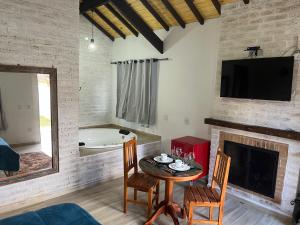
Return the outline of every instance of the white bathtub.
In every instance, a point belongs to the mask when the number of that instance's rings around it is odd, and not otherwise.
[[[131,132],[127,135],[125,135],[119,134],[119,129],[105,128],[90,128],[88,129],[79,129],[79,142],[81,142],[85,143],[85,145],[79,147],[80,152],[80,156],[84,156],[88,155],[97,154],[102,152],[106,152],[110,150],[122,147],[123,143],[133,138],[133,137],[137,138],[137,135]]]

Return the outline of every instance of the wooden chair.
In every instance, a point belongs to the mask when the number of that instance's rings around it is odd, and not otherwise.
[[[215,165],[212,180],[211,187],[203,186],[191,186],[185,188],[184,199],[184,214],[188,216],[188,225],[192,225],[194,223],[199,223],[216,224],[221,225],[223,217],[223,211],[225,199],[227,185],[230,166],[231,158],[219,150],[217,153]],[[209,207],[209,220],[193,220],[193,211],[194,207]],[[218,207],[219,211],[218,220],[213,220],[213,211],[214,207]],[[219,190],[215,189],[218,185]]]
[[[124,162],[124,213],[127,213],[128,202],[144,205],[148,206],[148,217],[152,216],[151,215],[153,202],[155,200],[156,205],[158,205],[159,197],[159,180],[156,179],[143,173],[139,173],[138,171],[137,156],[137,152],[136,148],[137,144],[135,138],[123,144]],[[138,191],[144,192],[148,193],[148,198],[147,202],[137,200],[137,195]],[[134,188],[134,199],[128,199],[128,187]],[[129,175],[129,171],[133,169],[133,173]],[[152,197],[154,193],[154,198]]]

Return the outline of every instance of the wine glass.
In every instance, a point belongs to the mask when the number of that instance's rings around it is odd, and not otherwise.
[[[195,157],[195,153],[194,152],[190,152],[188,157],[189,159],[189,163],[191,168],[192,168],[196,167],[194,165]]]
[[[184,155],[183,160],[186,165],[190,164],[189,163],[189,153],[184,153]]]
[[[194,154],[195,153],[191,152],[188,154],[188,158],[190,162],[193,162],[194,158]]]
[[[180,158],[182,153],[182,149],[178,147],[177,149],[176,147],[176,154],[178,158]]]
[[[174,158],[176,157],[176,151],[175,147],[173,148],[171,148],[171,157]]]

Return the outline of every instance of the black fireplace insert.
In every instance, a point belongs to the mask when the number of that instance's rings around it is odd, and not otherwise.
[[[274,151],[233,142],[229,141],[224,141],[224,152],[231,157],[231,162],[229,178],[229,182],[233,184],[268,197],[273,198],[275,193],[279,152]]]
[[[296,198],[292,203],[292,205],[296,206],[294,207],[293,218],[293,224],[296,225],[300,224],[300,193],[298,193]]]

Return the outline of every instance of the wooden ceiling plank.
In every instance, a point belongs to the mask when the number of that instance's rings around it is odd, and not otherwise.
[[[137,38],[139,33],[135,30],[136,29],[132,27],[130,23],[129,24],[125,18],[124,20],[124,17],[113,8],[110,4],[106,4],[105,7],[117,18],[133,33],[131,34],[134,34]]]
[[[126,39],[126,35],[116,26],[104,15],[97,9],[95,9],[95,13],[107,24],[115,31],[124,39]]]
[[[80,12],[83,13],[84,13],[97,7],[108,3],[111,0],[87,0],[83,1],[80,5]]]
[[[126,1],[115,0],[111,0],[111,1],[117,8],[122,14],[122,15],[126,17],[129,22],[151,43],[159,52],[163,54],[164,50],[163,46],[164,48],[163,42],[153,31],[144,21],[131,7]]]
[[[250,0],[243,0],[245,4],[249,4],[250,2]]]
[[[162,0],[162,2],[167,9],[172,15],[174,18],[182,28],[185,28],[185,23],[181,17],[174,8],[168,0]]]
[[[220,16],[221,14],[221,5],[218,0],[211,0],[211,1],[218,12]]]
[[[140,0],[141,2],[153,16],[163,27],[166,31],[169,31],[169,27],[168,25],[164,20],[155,10],[150,4],[148,1],[149,0]]]
[[[114,37],[110,34],[103,28],[90,17],[87,13],[83,13],[83,16],[98,29],[107,36],[110,40],[114,41]]]
[[[204,23],[204,19],[203,17],[194,4],[193,0],[185,0],[185,1],[190,9],[193,13],[194,15],[202,26]]]

